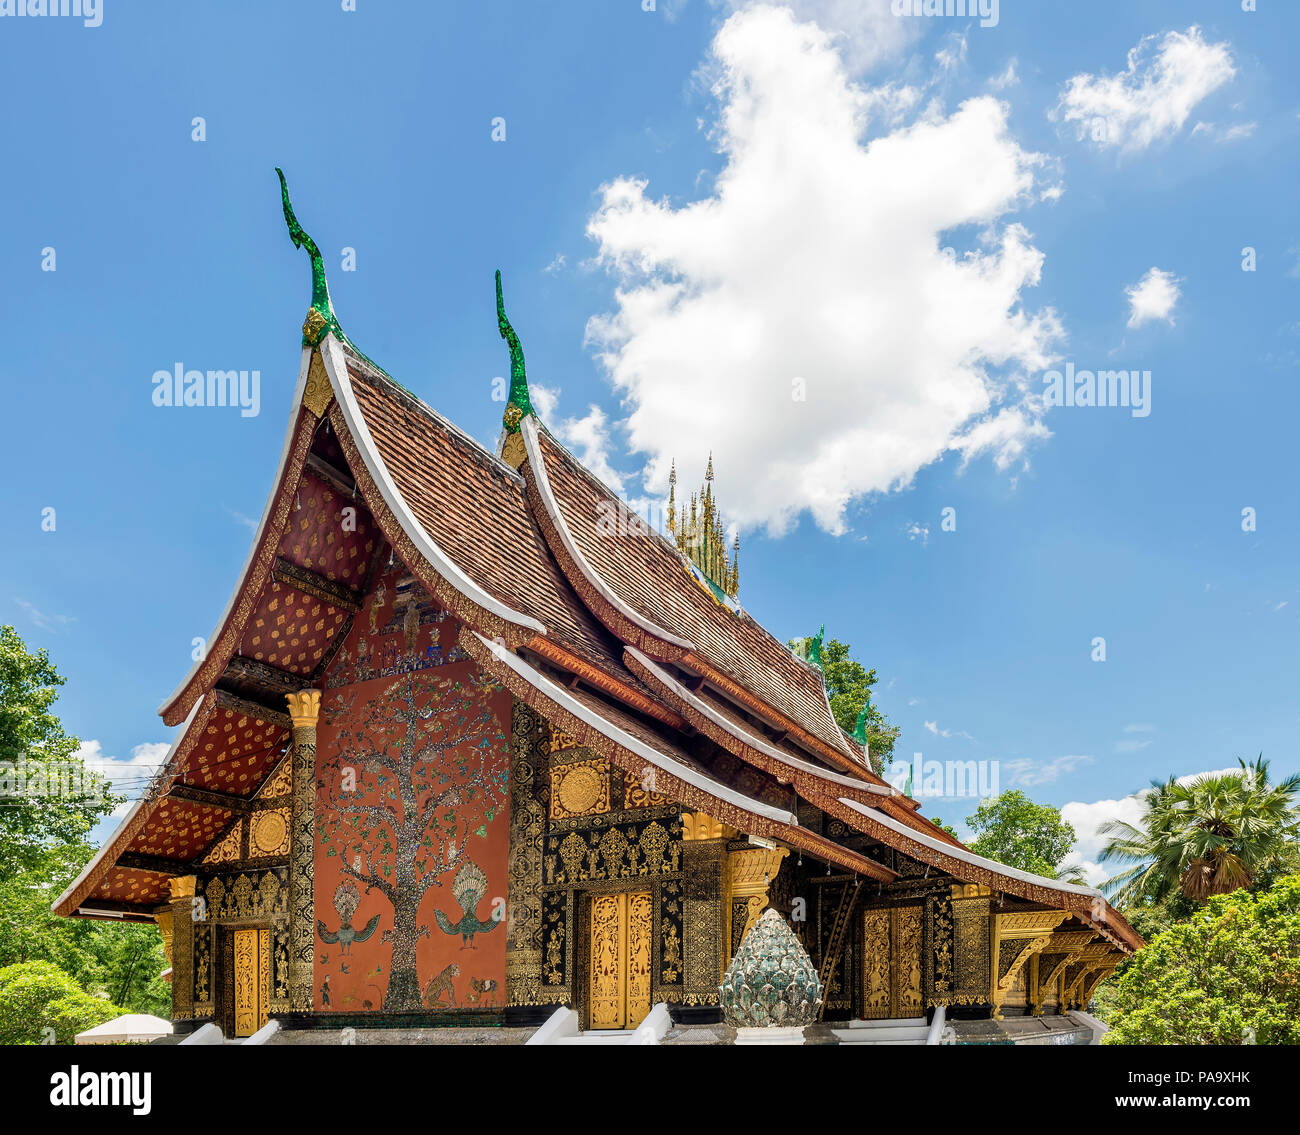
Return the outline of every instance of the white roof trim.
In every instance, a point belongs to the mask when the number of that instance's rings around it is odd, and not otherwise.
[[[149,799],[147,792],[141,795],[114,831],[109,834],[104,843],[77,877],[51,905],[52,911],[70,897],[97,868],[113,844],[117,835],[126,829]],[[179,726],[174,739],[159,769],[160,778],[169,771],[169,767],[178,747],[186,737],[205,699],[199,698],[195,702],[184,722]],[[178,862],[178,868],[183,867],[184,863]]]
[[[438,547],[412,512],[393,481],[373,441],[352,389],[342,346],[331,332],[321,343],[322,357],[339,405],[368,471],[386,503],[418,550],[440,575],[478,606],[507,621],[522,626],[539,634],[546,634],[546,627],[537,620],[513,609],[487,593]]]
[[[777,749],[768,742],[728,720],[705,701],[679,683],[666,671],[634,647],[626,646],[624,650],[676,696],[728,733],[775,760],[830,783],[887,797],[902,794],[891,786],[880,786],[822,768]]]
[[[970,851],[945,842],[909,827],[880,811],[868,808],[851,799],[841,798],[840,803],[923,845],[970,865],[979,867],[1024,883],[1065,893],[1094,898],[1103,898],[1102,892],[1093,888],[1066,883],[1013,868]]]
[[[230,597],[207,643],[214,642],[227,622],[234,608],[236,600],[246,585],[255,554],[262,540],[288,459],[298,417],[297,410],[302,401],[310,364],[311,349],[303,347],[299,371],[280,460],[273,479],[270,492],[236,587]],[[193,665],[180,684],[159,707],[157,712],[162,715],[186,689],[206,660],[206,654]]]
[[[475,632],[476,636],[498,661],[509,667],[513,672],[584,722],[597,730],[612,741],[665,772],[723,801],[750,813],[791,826],[798,826],[797,817],[788,811],[754,800],[706,776],[649,746],[606,720],[503,646]]]
[[[653,636],[688,651],[698,650],[694,643],[673,634],[638,613],[614,593],[590,565],[575,543],[561,514],[549,483],[549,478],[539,446],[536,421],[530,414],[522,419],[520,426],[529,460],[545,509],[555,528],[567,553],[584,576],[600,595],[625,618]]]

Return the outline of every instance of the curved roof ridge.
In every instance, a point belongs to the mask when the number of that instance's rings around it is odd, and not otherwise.
[[[775,716],[810,738],[818,755],[829,754],[857,769],[867,767],[860,750],[846,743],[828,703],[822,672],[798,666],[791,650],[747,611],[720,607],[688,571],[682,553],[646,523],[631,525],[636,531],[623,533],[620,512],[618,537],[605,540],[571,527],[575,516],[605,501],[624,509],[626,503],[547,432],[523,423],[531,493],[548,539],[584,600],[596,599],[596,612],[616,634],[659,660],[683,660],[657,648],[667,640],[679,651],[683,642],[692,642],[690,654],[711,665],[764,704]]]
[[[562,515],[552,489],[544,458],[540,451],[538,439],[538,428],[533,418],[527,416],[520,424],[533,481],[547,517],[561,544],[565,554],[588,585],[596,591],[600,599],[615,611],[618,616],[647,634],[678,650],[687,651],[698,649],[695,644],[670,632],[636,611],[613,591],[589,562],[575,541]],[[584,468],[573,458],[579,468]]]
[[[544,714],[567,732],[589,730],[609,745],[609,751],[600,753],[622,768],[630,756],[654,766],[681,785],[678,802],[688,807],[701,807],[719,820],[763,838],[779,839],[804,851],[874,879],[888,882],[897,876],[893,871],[800,825],[794,813],[751,798],[641,741],[580,701],[501,644],[472,631],[461,640],[464,648],[482,667],[531,705],[530,693],[548,706]],[[748,817],[740,823],[732,823],[727,816]]]
[[[1045,901],[1042,896],[1032,894],[1034,890],[1049,892],[1067,898],[1066,908],[1077,916],[1086,908],[1090,911],[1098,899],[1103,903],[1106,914],[1100,921],[1104,924],[1113,922],[1122,937],[1132,945],[1134,938],[1140,946],[1141,938],[1096,888],[1063,882],[1011,867],[980,855],[962,846],[947,845],[935,837],[915,829],[882,811],[868,808],[849,798],[841,798],[840,802],[869,821],[878,823],[896,835],[912,840],[928,851],[1021,885],[1024,889],[1018,896],[1037,902]],[[1097,920],[1087,916],[1086,921],[1095,926]],[[940,863],[933,863],[948,871],[952,869]],[[929,863],[926,856],[916,856]],[[1001,888],[1017,894],[1012,888]]]
[[[634,674],[638,670],[657,681],[675,698],[741,743],[798,772],[835,786],[884,797],[899,795],[898,790],[887,784],[877,785],[864,778],[857,778],[820,767],[793,754],[785,753],[767,741],[728,719],[695,694],[683,686],[660,666],[631,645],[624,649],[625,658],[629,658]]]
[[[484,589],[441,549],[425,529],[396,485],[371,435],[352,388],[343,346],[331,333],[321,341],[322,357],[339,408],[368,474],[384,503],[407,537],[437,575],[475,606],[504,621],[546,635],[546,628],[540,621],[516,610]]]

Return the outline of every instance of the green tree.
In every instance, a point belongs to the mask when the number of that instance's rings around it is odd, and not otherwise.
[[[40,769],[51,781],[58,770],[84,774],[84,766],[74,755],[80,742],[66,733],[51,708],[64,681],[50,661],[44,648],[32,654],[12,626],[0,626],[0,772],[12,780],[20,766],[30,773]],[[8,871],[24,870],[38,863],[43,849],[53,844],[80,843],[98,820],[109,813],[122,798],[93,792],[74,796],[51,794],[0,807],[0,860]],[[8,785],[0,791],[13,792]]]
[[[1211,898],[1193,917],[1169,926],[1130,960],[1111,991],[1109,1013],[1113,1024],[1103,1041],[1110,1044],[1300,1044],[1300,876],[1291,875],[1256,893],[1242,890]]]
[[[1144,814],[1136,825],[1115,819],[1100,826],[1099,833],[1111,837],[1101,852],[1102,861],[1129,865],[1102,886],[1119,905],[1140,905],[1158,901],[1175,892],[1197,902],[1244,887],[1266,886],[1275,878],[1300,866],[1297,843],[1300,820],[1296,807],[1300,784],[1300,773],[1273,785],[1268,764],[1261,756],[1251,764],[1239,760],[1240,771],[1199,777],[1183,785],[1171,777],[1164,782],[1154,781],[1144,796]]]
[[[60,791],[38,796],[18,792],[24,784],[30,791],[34,770],[44,771],[47,784],[79,783],[85,766],[74,756],[78,740],[66,734],[52,710],[62,680],[44,650],[31,653],[11,626],[0,626],[0,792],[15,794],[0,810],[0,943],[0,968],[8,969],[38,962],[49,965],[72,983],[67,1022],[80,1021],[101,1011],[102,996],[133,1011],[167,1014],[171,992],[160,976],[166,964],[156,926],[57,918],[49,907],[87,863],[95,851],[85,838],[92,826],[124,798],[105,791],[72,796]],[[72,776],[50,776],[60,766]]]
[[[51,963],[43,961],[30,961],[0,969],[0,1044],[38,1044],[45,1043],[72,1044],[77,1032],[123,1015],[122,1010],[108,1001],[88,995],[72,977]],[[52,1038],[46,1030],[53,1029]]]
[[[0,968],[32,960],[46,960],[56,965],[86,987],[92,987],[101,980],[101,969],[94,946],[95,935],[107,929],[117,929],[87,920],[61,918],[53,914],[49,906],[78,873],[94,852],[87,844],[63,844],[41,850],[39,858],[24,871],[0,878]]]
[[[167,965],[158,929],[152,924],[60,918],[49,909],[52,901],[79,872],[94,852],[88,845],[68,845],[46,849],[34,867],[17,875],[0,878],[0,968],[40,959],[54,964],[92,996],[103,997],[132,1011],[168,1016],[171,1002],[170,986],[160,977]]]
[[[1055,879],[1062,863],[1073,846],[1076,837],[1073,827],[1062,819],[1058,809],[1034,803],[1021,790],[1006,790],[995,798],[983,801],[966,821],[977,836],[969,846],[977,853],[1015,868]]]
[[[872,689],[878,680],[876,669],[867,670],[857,661],[850,657],[851,645],[832,639],[821,646],[820,657],[828,699],[834,716],[841,729],[850,734],[854,733],[861,713],[866,707],[865,731],[872,768],[879,774],[892,763],[894,748],[900,729],[891,724],[872,702]],[[801,640],[794,640],[789,644],[798,654]]]
[[[931,817],[931,822],[955,838],[960,839],[956,831],[939,817]]]

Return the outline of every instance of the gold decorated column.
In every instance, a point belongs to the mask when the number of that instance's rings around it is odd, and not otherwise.
[[[169,914],[165,915],[160,911],[155,913],[155,918],[164,934],[172,967],[172,1015],[174,1022],[193,1019],[193,928],[196,875],[174,876],[169,881],[170,895]]]
[[[315,838],[316,762],[317,725],[322,691],[308,689],[286,695],[293,728],[292,763],[292,812],[289,875],[289,1004],[292,1012],[311,1012],[314,1002],[314,881],[313,862]]]

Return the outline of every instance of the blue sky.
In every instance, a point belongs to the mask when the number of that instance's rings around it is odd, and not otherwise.
[[[1152,778],[1222,768],[1263,751],[1279,773],[1296,770],[1299,517],[1295,492],[1300,226],[1294,219],[1300,96],[1293,59],[1300,12],[1267,0],[1253,13],[1228,0],[1057,5],[1002,0],[993,27],[971,18],[895,16],[888,3],[798,0],[791,16],[739,0],[414,6],[328,0],[195,6],[103,0],[102,22],[0,17],[0,118],[5,426],[0,619],[49,652],[69,681],[58,704],[68,728],[105,756],[154,763],[168,735],[154,709],[190,666],[191,639],[209,633],[240,570],[280,452],[309,292],[308,262],[285,235],[273,167],[285,168],[300,220],[325,251],[336,309],[349,337],[405,384],[483,441],[496,436],[491,381],[507,369],[492,310],[497,266],[551,425],[638,501],[659,496],[670,457],[689,485],[715,449],[720,499],[742,530],[741,603],[782,638],[826,628],[880,673],[877,703],[903,729],[899,753],[1000,762],[1000,787],[1016,784],[1089,828]],[[260,370],[261,413],[154,407],[151,375],[176,366]],[[1151,371],[1151,410],[1042,406],[1043,372],[1066,365]],[[963,799],[926,806],[952,822],[975,810]],[[805,403],[785,392],[806,379]]]

